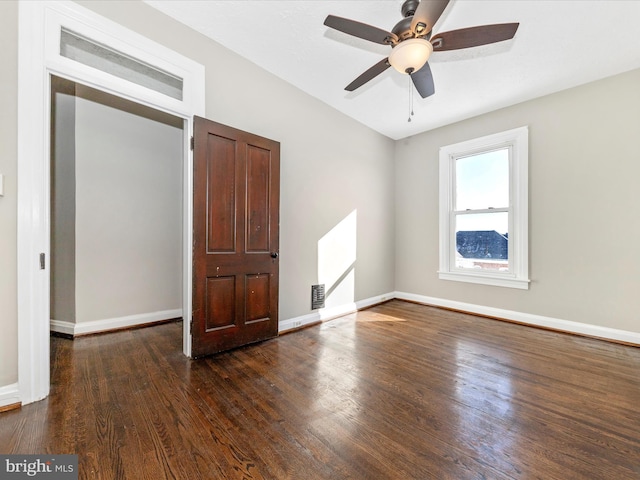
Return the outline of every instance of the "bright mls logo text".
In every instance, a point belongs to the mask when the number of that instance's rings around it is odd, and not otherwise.
[[[11,474],[6,478],[48,478],[52,480],[72,478],[77,479],[77,455],[3,455],[4,465],[0,463],[4,468],[4,474]],[[2,469],[0,466],[0,477],[5,478],[2,474]]]

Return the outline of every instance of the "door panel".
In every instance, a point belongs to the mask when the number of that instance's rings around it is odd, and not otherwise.
[[[270,277],[268,274],[262,274],[258,275],[246,276],[246,285],[247,295],[246,300],[247,322],[268,321],[270,309],[269,305]]]
[[[228,173],[236,171],[236,142],[232,140],[210,134],[207,138],[207,150],[210,154],[206,159],[207,177],[207,190],[216,193],[211,195],[206,194],[207,210],[208,214],[207,223],[208,240],[207,249],[208,253],[221,252],[233,252],[235,248],[235,176]]]
[[[198,357],[277,336],[278,327],[278,262],[279,236],[279,143],[274,141],[197,117],[194,120],[194,254],[192,356]]]
[[[218,277],[206,279],[206,309],[205,318],[206,322],[205,331],[209,332],[215,329],[233,327],[235,326],[235,277]]]
[[[248,218],[246,236],[247,234],[247,251],[252,252],[269,252],[269,235],[268,222],[270,207],[268,200],[270,174],[270,152],[250,146],[248,149],[247,168],[247,204]]]

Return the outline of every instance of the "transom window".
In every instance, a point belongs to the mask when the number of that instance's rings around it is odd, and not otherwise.
[[[442,279],[528,289],[528,203],[527,199],[528,141],[528,128],[521,128],[444,147],[440,151],[440,264],[439,277]]]
[[[63,27],[61,31],[60,44],[60,55],[83,64],[145,87],[179,100],[183,100],[183,80],[180,78],[132,57],[73,32]]]

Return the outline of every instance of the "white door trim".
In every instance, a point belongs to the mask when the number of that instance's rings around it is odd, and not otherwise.
[[[191,353],[190,323],[192,296],[192,226],[193,160],[189,142],[193,132],[193,115],[204,116],[204,66],[70,1],[48,1],[19,2],[18,86],[18,178],[17,260],[18,268],[18,383],[21,403],[26,404],[45,398],[49,392],[49,244],[50,238],[49,195],[50,75],[54,74],[177,116],[184,119],[183,256],[183,353],[189,357]],[[184,99],[177,100],[106,73],[86,66],[59,55],[59,38],[61,25],[90,38],[183,79]],[[46,256],[45,269],[40,268],[40,253]]]

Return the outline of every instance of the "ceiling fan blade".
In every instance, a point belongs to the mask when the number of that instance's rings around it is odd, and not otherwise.
[[[519,23],[486,25],[455,30],[436,34],[430,39],[435,51],[443,51],[461,49],[489,44],[507,40],[513,38],[518,28]]]
[[[385,45],[396,44],[399,38],[394,33],[372,26],[359,22],[344,18],[331,15],[328,15],[324,21],[324,25],[347,34],[373,42]]]
[[[423,99],[434,94],[435,92],[435,88],[432,73],[430,67],[427,62],[421,69],[411,74],[412,81],[415,87]]]
[[[391,66],[388,62],[388,58],[385,58],[367,70],[358,77],[345,88],[346,91],[353,91],[363,85],[377,76]]]
[[[413,16],[411,27],[411,31],[418,36],[423,36],[427,34],[432,30],[434,25],[440,17],[450,0],[421,0]]]

